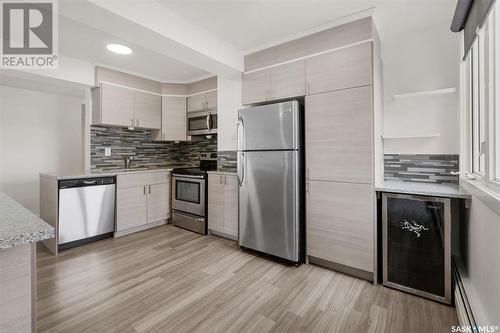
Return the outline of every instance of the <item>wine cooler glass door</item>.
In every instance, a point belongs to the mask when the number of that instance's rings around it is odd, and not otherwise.
[[[412,293],[442,301],[446,300],[449,296],[451,260],[450,255],[450,199],[390,194],[384,194],[383,198],[384,262],[384,284]]]

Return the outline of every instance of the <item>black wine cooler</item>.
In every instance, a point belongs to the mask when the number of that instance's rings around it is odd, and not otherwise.
[[[383,249],[383,285],[449,304],[451,303],[451,214],[450,199],[444,198],[385,193],[382,197]]]

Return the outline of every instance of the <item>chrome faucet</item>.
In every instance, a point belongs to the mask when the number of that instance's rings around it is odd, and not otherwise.
[[[134,156],[127,156],[125,159],[125,169],[130,169],[131,167],[132,161],[136,160]]]

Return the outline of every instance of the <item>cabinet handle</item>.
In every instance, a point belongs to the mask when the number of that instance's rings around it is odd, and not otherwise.
[[[306,182],[306,193],[309,193],[309,182]]]
[[[143,194],[146,195],[146,186],[144,186],[143,189]]]
[[[228,184],[227,183],[227,179],[225,175],[224,177],[224,185]]]
[[[219,179],[219,183],[221,186],[222,182],[222,177],[220,174]]]
[[[151,193],[151,186],[148,186],[148,189],[150,195]]]

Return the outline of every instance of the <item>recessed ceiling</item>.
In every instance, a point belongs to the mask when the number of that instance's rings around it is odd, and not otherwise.
[[[64,17],[59,17],[59,43],[60,53],[67,56],[87,61],[94,64],[116,69],[146,77],[163,82],[191,82],[211,75],[209,73],[184,63],[165,56],[145,48],[117,38],[107,33],[88,26]],[[133,54],[123,55],[115,54],[106,49],[106,45],[113,43],[122,44],[129,47],[133,50]]]
[[[243,51],[250,52],[301,33],[323,26],[327,26],[334,21],[375,7],[379,32],[384,37],[393,34],[437,24],[449,25],[457,0],[304,0],[295,1],[277,0],[271,1],[219,0],[156,0],[161,4],[183,16]]]

